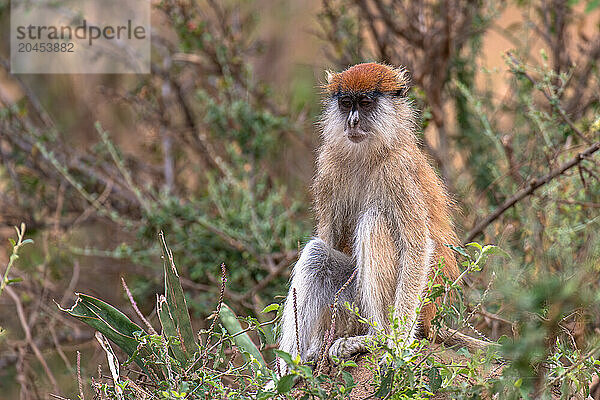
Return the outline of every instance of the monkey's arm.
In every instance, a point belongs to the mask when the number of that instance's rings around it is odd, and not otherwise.
[[[401,332],[401,338],[409,343],[413,340],[418,329],[418,316],[417,312],[423,303],[423,298],[429,275],[431,262],[435,246],[435,242],[431,238],[426,224],[423,224],[421,237],[410,237],[406,234],[402,240],[402,249],[401,262],[394,304],[394,317],[398,319],[403,328]]]
[[[398,273],[398,266],[399,254],[397,246],[393,238],[388,222],[383,214],[374,209],[369,209],[360,219],[355,232],[354,255],[358,270],[357,283],[361,312],[374,323],[376,329],[384,329],[389,325],[387,316],[389,308],[394,303]]]
[[[361,217],[355,234],[354,253],[359,271],[357,277],[357,290],[361,313],[375,324],[375,329],[369,330],[372,335],[376,329],[383,329],[389,333],[388,312],[390,306],[394,305],[394,317],[404,322],[403,339],[412,341],[417,327],[417,312],[428,277],[430,260],[433,252],[433,242],[429,237],[426,220],[414,215],[402,220],[411,222],[409,226],[399,226],[395,236],[390,228],[391,224],[381,212],[371,209]],[[332,346],[329,353],[331,357],[343,358],[366,349],[364,336],[340,338]],[[400,243],[394,238],[400,236]]]
[[[357,264],[358,272],[356,279],[357,297],[361,315],[369,319],[375,325],[369,329],[369,335],[373,335],[376,330],[383,329],[388,330],[389,325],[387,315],[390,306],[394,304],[396,288],[398,280],[398,267],[399,253],[388,224],[383,214],[374,209],[370,209],[361,216],[356,228],[353,252]],[[357,336],[353,337],[340,338],[334,342],[329,351],[330,358],[345,358],[353,354],[367,350],[366,343],[368,336]]]
[[[400,185],[401,196],[397,197],[394,209],[396,213],[393,217],[396,229],[399,250],[397,284],[395,289],[394,308],[394,317],[398,319],[401,327],[401,338],[410,343],[414,339],[418,326],[418,311],[423,302],[423,294],[428,281],[435,245],[435,241],[431,238],[429,226],[430,220],[425,197],[419,184],[411,179],[403,179]]]

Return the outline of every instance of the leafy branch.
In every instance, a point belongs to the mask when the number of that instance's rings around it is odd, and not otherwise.
[[[26,244],[33,243],[32,239],[24,239],[25,231],[25,224],[21,223],[20,227],[15,227],[17,234],[17,240],[10,238],[9,239],[12,246],[12,253],[10,257],[6,268],[3,277],[2,281],[0,284],[0,296],[6,286],[14,281],[8,279],[8,274],[14,263],[19,257],[18,253],[21,248]]]

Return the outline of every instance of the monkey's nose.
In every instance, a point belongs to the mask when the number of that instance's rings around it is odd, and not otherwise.
[[[356,127],[359,121],[359,117],[358,112],[357,110],[354,110],[350,112],[347,122],[349,127],[352,128]]]

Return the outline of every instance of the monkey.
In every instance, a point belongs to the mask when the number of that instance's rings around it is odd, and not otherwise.
[[[329,349],[329,358],[345,358],[366,350],[366,339],[378,329],[391,330],[387,311],[393,306],[393,316],[404,321],[402,339],[411,342],[418,334],[429,335],[436,310],[435,302],[426,303],[417,314],[434,266],[442,259],[442,274],[454,281],[459,271],[454,253],[447,245],[456,245],[458,241],[451,218],[452,201],[443,184],[420,147],[417,138],[417,113],[408,97],[409,81],[407,69],[376,63],[361,63],[337,73],[327,71],[327,81],[323,86],[323,112],[319,123],[321,140],[312,190],[316,220],[316,235],[305,246],[292,270],[290,290],[283,307],[279,348],[306,361],[316,361],[331,324],[332,304],[337,293],[340,304],[348,302],[358,307],[360,315],[369,319],[373,324],[349,324],[349,317],[340,317],[336,320],[335,339]],[[349,330],[350,337],[342,337],[342,333]]]

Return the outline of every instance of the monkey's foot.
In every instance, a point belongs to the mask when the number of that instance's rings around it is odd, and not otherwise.
[[[333,361],[338,358],[339,360],[348,358],[355,354],[367,351],[366,341],[368,336],[364,335],[362,336],[357,336],[337,339],[331,346],[329,350],[329,359]]]

